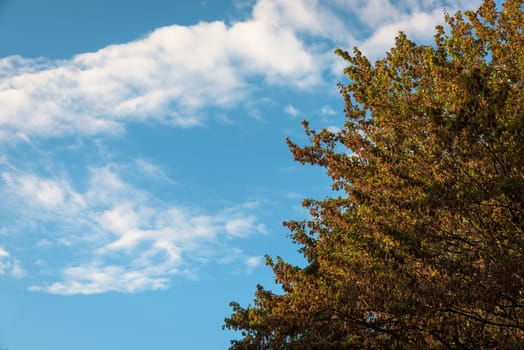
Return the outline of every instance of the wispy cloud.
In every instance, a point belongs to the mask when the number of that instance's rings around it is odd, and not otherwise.
[[[338,126],[334,125],[330,125],[326,127],[327,130],[332,133],[337,133],[341,131],[341,130]]]
[[[320,114],[323,116],[332,116],[337,114],[337,112],[330,106],[328,105],[324,105],[320,110]]]
[[[284,111],[289,115],[294,117],[298,116],[300,112],[297,108],[290,104],[289,104],[285,106]]]
[[[63,282],[56,282],[46,287],[38,286],[31,286],[30,291],[44,291],[53,294],[67,295],[80,294],[96,294],[108,292],[126,292],[131,293],[146,290],[153,290],[166,289],[170,280],[166,277],[166,271],[156,271],[158,268],[152,268],[134,269],[121,266],[108,266],[89,265],[85,266],[71,267],[63,269]]]
[[[0,246],[0,276],[7,274],[12,276],[18,279],[22,278],[26,275],[26,271],[22,267],[19,260],[10,256],[9,252]]]
[[[263,263],[263,257],[259,256],[251,256],[246,258],[246,271],[249,273],[251,273]]]
[[[51,226],[59,229],[44,233],[45,244],[35,244],[34,255],[41,259],[53,259],[46,254],[46,249],[54,248],[71,252],[81,257],[66,263],[57,274],[54,281],[42,281],[32,286],[30,290],[61,294],[88,294],[112,291],[133,292],[143,290],[168,288],[174,275],[187,275],[194,272],[202,262],[221,260],[230,250],[234,240],[256,233],[265,232],[265,228],[251,212],[255,204],[251,203],[225,208],[214,213],[208,213],[203,210],[164,202],[124,181],[117,171],[118,167],[109,165],[90,169],[89,182],[84,190],[78,189],[65,179],[45,178],[32,174],[2,172],[2,194],[8,199],[10,208],[18,214],[25,211],[26,218],[41,226]],[[2,248],[0,255],[2,272],[11,269],[13,275],[22,276],[22,269],[17,262],[3,262],[10,255]]]

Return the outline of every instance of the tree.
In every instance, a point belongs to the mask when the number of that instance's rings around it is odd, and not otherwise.
[[[231,349],[338,349],[351,348],[452,349],[519,348],[524,342],[524,53],[523,9],[521,0],[508,0],[499,12],[492,0],[485,0],[479,10],[445,16],[449,29],[437,25],[434,46],[416,45],[401,33],[387,56],[373,65],[355,47],[353,54],[337,49],[336,53],[349,63],[345,71],[350,83],[338,86],[345,101],[346,122],[341,132],[315,131],[303,122],[310,144],[301,147],[287,140],[296,161],[324,167],[332,180],[332,188],[342,195],[321,200],[305,199],[303,205],[310,210],[310,220],[285,222],[308,263],[306,267],[293,266],[280,259],[266,258],[284,292],[277,294],[258,285],[253,305],[245,308],[232,302],[233,314],[225,320],[225,328],[242,331],[242,339],[233,341]]]

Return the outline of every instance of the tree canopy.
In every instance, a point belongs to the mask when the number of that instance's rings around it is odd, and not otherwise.
[[[498,11],[494,1],[485,0],[478,10],[446,16],[447,29],[437,25],[434,45],[417,45],[401,33],[385,58],[372,63],[356,48],[350,53],[337,49],[336,53],[347,61],[348,84],[338,86],[345,103],[346,120],[341,131],[313,130],[303,121],[310,142],[304,147],[287,140],[296,161],[325,167],[337,195],[320,200],[307,199],[302,203],[310,211],[310,220],[285,222],[307,262],[307,267],[293,266],[280,258],[267,260],[283,290],[280,294],[258,285],[253,305],[244,307],[232,302],[233,314],[225,320],[225,328],[242,331],[242,339],[232,341],[232,349],[357,348],[445,349],[520,348],[524,341],[524,20],[522,0],[507,0]]]

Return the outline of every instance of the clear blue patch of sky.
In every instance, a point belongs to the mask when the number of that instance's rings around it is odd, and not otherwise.
[[[241,11],[228,0],[198,1],[130,0],[127,1],[109,0],[76,1],[62,0],[36,1],[32,0],[0,0],[0,56],[19,55],[26,57],[68,58],[78,53],[95,51],[108,45],[126,42],[140,38],[158,27],[176,24],[181,25],[192,25],[202,21],[227,20]]]

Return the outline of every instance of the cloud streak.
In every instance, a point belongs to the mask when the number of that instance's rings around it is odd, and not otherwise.
[[[29,289],[58,294],[90,294],[114,291],[121,292],[131,292],[168,288],[174,276],[192,276],[202,263],[221,260],[236,248],[230,245],[236,240],[252,234],[265,232],[265,228],[250,211],[255,207],[252,203],[225,208],[214,213],[207,213],[202,210],[163,202],[123,180],[116,170],[116,166],[108,166],[90,169],[89,182],[85,190],[80,190],[64,179],[45,178],[32,174],[2,172],[2,193],[17,214],[25,213],[25,219],[37,225],[59,227],[58,231],[45,230],[45,244],[36,244],[34,253],[41,260],[54,259],[45,252],[51,248],[68,250],[81,257],[67,263],[60,269],[57,280],[35,284]],[[6,262],[10,254],[2,247],[0,254],[2,273],[11,268],[13,274],[21,275],[21,269],[16,261]],[[237,252],[238,259],[243,256]]]

